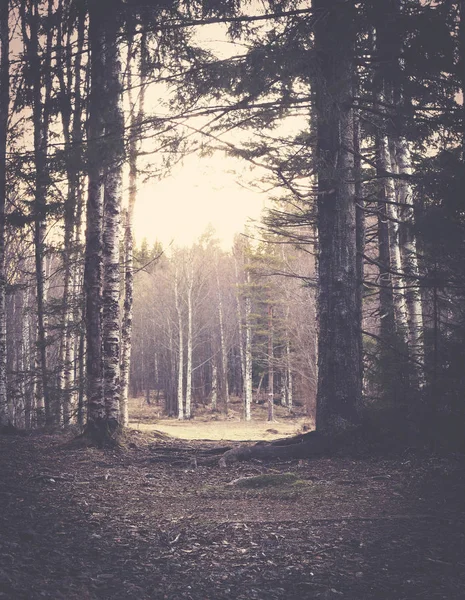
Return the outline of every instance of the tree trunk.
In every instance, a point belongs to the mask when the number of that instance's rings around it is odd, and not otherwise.
[[[421,292],[419,281],[420,276],[416,240],[413,230],[414,223],[413,192],[408,179],[412,173],[411,158],[407,140],[401,137],[396,139],[396,157],[399,175],[406,177],[400,179],[398,188],[399,192],[398,196],[400,205],[400,234],[402,261],[407,283],[406,300],[408,312],[409,340],[409,354],[412,360],[415,377],[415,387],[422,387],[425,381],[424,366],[423,310]]]
[[[50,27],[47,33],[44,64],[41,64],[39,45],[40,2],[34,0],[27,8],[24,0],[20,6],[23,40],[31,66],[29,83],[31,87],[32,101],[34,160],[35,170],[34,193],[34,247],[36,278],[37,321],[39,362],[46,425],[51,425],[58,419],[58,410],[56,406],[52,407],[49,386],[47,352],[47,321],[45,309],[46,300],[45,295],[46,278],[44,261],[45,251],[46,223],[46,199],[48,184],[48,163],[47,159],[48,145],[50,101],[52,84],[51,67],[51,57],[54,28]],[[48,18],[53,14],[53,0],[48,1]],[[45,80],[40,77],[43,71]]]
[[[213,412],[217,410],[218,388],[218,369],[215,361],[215,357],[213,357],[212,362],[212,371],[211,394],[211,409]]]
[[[267,388],[268,395],[268,405],[267,420],[270,422],[274,420],[274,333],[273,310],[272,306],[268,306],[268,390]]]
[[[314,0],[314,8],[324,14],[315,25],[315,49],[318,62],[318,71],[315,81],[315,90],[317,121],[318,199],[319,287],[318,319],[319,325],[319,341],[318,348],[319,364],[316,423],[319,431],[332,434],[358,424],[362,388],[360,335],[357,324],[357,316],[360,312],[357,271],[356,206],[354,184],[354,136],[351,103],[353,94],[355,29],[354,25],[355,9],[351,3],[340,4],[337,0]]]
[[[6,333],[6,273],[5,250],[5,222],[7,165],[6,157],[10,92],[9,73],[9,0],[0,0],[0,125],[0,427],[7,424],[10,419],[8,412],[7,395],[7,356]]]
[[[358,115],[354,115],[354,164],[355,186],[356,218],[356,260],[357,282],[357,292],[356,305],[357,309],[356,320],[356,326],[358,330],[359,342],[359,346],[362,350],[359,355],[360,361],[360,371],[363,382],[363,307],[364,285],[364,264],[365,242],[365,230],[364,193],[362,179],[363,175],[362,170],[361,158],[360,121]]]
[[[61,360],[58,387],[62,396],[64,425],[70,424],[75,406],[75,371],[74,367],[75,351],[75,318],[78,301],[74,284],[79,267],[78,255],[75,239],[76,237],[80,183],[80,174],[79,169],[82,162],[82,84],[81,73],[85,28],[85,12],[81,9],[78,15],[77,36],[77,46],[73,63],[72,59],[73,51],[71,36],[71,32],[68,32],[66,47],[66,68],[58,70],[58,74],[62,99],[60,104],[66,156],[66,168],[68,187],[64,211],[63,287],[62,311],[63,331],[60,352]],[[62,48],[63,22],[61,23],[57,44],[57,60],[61,61]],[[71,86],[74,73],[74,108],[71,102],[72,93]],[[61,0],[58,14],[62,14],[63,0]]]
[[[125,292],[123,310],[121,364],[120,372],[121,380],[120,405],[123,426],[127,426],[129,421],[128,409],[129,381],[131,358],[133,309],[134,275],[134,237],[133,230],[134,210],[137,194],[137,164],[139,136],[138,126],[144,114],[145,80],[144,65],[141,66],[141,78],[139,96],[139,109],[137,115],[135,104],[132,97],[132,81],[131,58],[132,43],[128,45],[127,74],[131,125],[128,154],[129,158],[129,194],[124,233],[124,257],[125,269],[124,288]],[[145,49],[145,37],[141,44],[141,61],[144,61]]]
[[[185,411],[185,417],[190,420],[191,417],[192,385],[192,371],[193,349],[193,310],[192,299],[194,276],[192,261],[187,267],[188,270],[187,275],[187,351],[186,378],[186,388]]]
[[[244,335],[242,321],[242,316],[241,303],[239,291],[239,277],[237,259],[235,252],[233,254],[236,282],[235,292],[236,308],[238,329],[239,345],[238,343],[239,349],[240,363],[242,383],[242,393],[244,390],[244,384],[246,369],[245,363],[244,342]]]
[[[293,377],[291,357],[290,341],[289,338],[286,341],[286,370],[287,378],[286,376],[287,384],[286,388],[287,396],[287,407],[290,414],[293,410]]]
[[[378,252],[379,274],[379,299],[380,321],[380,335],[385,345],[392,344],[394,337],[395,329],[394,299],[392,286],[390,248],[389,237],[389,224],[387,214],[387,209],[385,187],[382,173],[381,152],[380,139],[378,135],[377,140],[377,176],[380,177],[381,184],[379,190],[379,199],[377,211],[378,215]]]
[[[103,246],[102,242],[103,226],[103,173],[102,156],[104,152],[103,144],[104,124],[103,118],[104,110],[104,100],[103,91],[105,83],[104,44],[104,6],[91,4],[89,10],[89,41],[91,53],[91,82],[89,100],[88,146],[88,188],[87,211],[86,244],[84,284],[86,299],[85,319],[86,323],[87,408],[88,428],[91,435],[100,430],[104,433],[106,425],[106,415],[103,388],[102,323]]]
[[[226,344],[224,327],[223,304],[218,271],[218,264],[216,264],[216,276],[218,299],[218,311],[220,331],[221,357],[223,392],[223,398],[225,414],[228,414],[229,404],[229,393],[228,370],[228,360]]]
[[[178,369],[177,392],[178,416],[179,421],[184,419],[183,394],[183,380],[184,362],[183,358],[184,356],[183,325],[182,314],[179,295],[178,280],[178,270],[176,266],[174,287],[175,297],[175,303],[178,320]]]
[[[250,274],[248,270],[246,272],[246,285],[247,287],[245,299],[245,369],[244,388],[245,392],[244,397],[244,408],[245,420],[247,421],[251,420],[251,412],[253,388],[252,381],[253,372],[252,371],[253,366],[252,347],[252,333],[251,310],[250,285]]]
[[[405,280],[403,276],[403,268],[400,249],[399,224],[399,220],[396,191],[393,177],[391,176],[392,170],[391,155],[389,145],[389,138],[385,135],[380,135],[380,165],[384,175],[384,196],[386,203],[386,212],[388,220],[390,268],[393,285],[394,313],[395,313],[396,331],[407,347],[408,341],[408,327],[407,308],[405,296],[406,286]]]
[[[465,123],[465,0],[460,0],[459,30],[459,57],[460,79],[462,95],[462,123]],[[462,161],[465,165],[465,125],[462,124],[462,149],[461,155]]]
[[[121,63],[119,49],[118,31],[119,31],[116,7],[108,5],[108,13],[105,18],[105,48],[106,100],[107,104],[105,128],[106,148],[105,171],[104,216],[103,249],[104,271],[103,294],[103,353],[104,389],[106,416],[108,421],[114,429],[122,424],[119,419],[120,331],[120,220],[122,197],[122,172],[124,157],[124,119],[122,101]]]

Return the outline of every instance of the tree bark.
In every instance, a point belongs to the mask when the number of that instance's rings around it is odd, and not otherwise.
[[[244,398],[244,412],[246,421],[251,421],[251,412],[253,388],[252,375],[253,377],[252,336],[251,308],[250,285],[250,274],[248,270],[246,272],[245,321],[245,368],[244,389],[245,393]]]
[[[423,307],[419,280],[420,276],[416,239],[413,229],[414,224],[413,191],[408,179],[412,173],[411,158],[407,139],[400,137],[395,140],[397,162],[399,174],[404,177],[399,180],[398,195],[400,206],[400,235],[402,262],[407,283],[406,294],[406,301],[408,314],[409,352],[412,362],[416,388],[422,387],[425,381],[424,368]]]
[[[0,0],[0,125],[0,427],[6,425],[10,419],[7,400],[7,356],[6,333],[6,272],[5,249],[5,224],[7,169],[6,153],[8,130],[8,120],[10,96],[9,69],[9,0]]]
[[[193,350],[193,306],[192,299],[194,280],[193,261],[188,261],[191,263],[187,265],[187,314],[187,351],[186,374],[186,388],[185,411],[185,417],[190,420],[191,417],[192,385],[192,372]]]
[[[79,226],[78,219],[78,205],[80,198],[80,168],[82,164],[82,82],[81,73],[85,28],[85,11],[81,8],[77,16],[77,46],[73,62],[72,60],[73,48],[71,38],[72,34],[68,30],[66,46],[63,42],[63,18],[57,42],[57,60],[65,62],[63,69],[58,69],[58,75],[62,100],[60,104],[66,156],[66,168],[68,187],[64,210],[63,286],[62,311],[63,330],[60,351],[61,361],[58,386],[62,396],[63,408],[63,421],[66,426],[73,419],[73,410],[76,404],[75,397],[75,371],[74,367],[76,338],[75,334],[78,300],[75,287],[75,280],[80,269],[77,249],[76,232]],[[63,17],[63,0],[61,0],[58,13]],[[66,60],[62,58],[63,45],[66,49]],[[71,100],[74,93],[74,106]]]
[[[31,66],[29,83],[31,87],[32,99],[33,136],[35,175],[34,186],[34,247],[36,278],[37,323],[38,349],[39,357],[38,364],[40,369],[41,389],[45,411],[45,421],[47,425],[52,425],[59,417],[58,413],[59,407],[51,405],[47,353],[47,326],[45,290],[46,278],[44,259],[46,230],[48,174],[48,162],[47,158],[48,146],[50,102],[52,82],[51,67],[51,57],[54,28],[50,27],[47,33],[44,64],[42,66],[39,51],[39,37],[40,3],[35,0],[27,7],[23,0],[20,6],[23,40]],[[53,0],[48,0],[48,18],[53,15]],[[45,73],[42,81],[41,72]]]
[[[224,409],[226,414],[228,414],[229,406],[229,393],[228,370],[228,360],[225,336],[223,308],[223,302],[220,285],[218,270],[218,265],[216,262],[216,277],[218,300],[218,312],[220,331],[221,360],[222,370],[223,395]]]
[[[378,216],[377,231],[378,240],[379,286],[380,334],[382,339],[391,344],[395,333],[395,325],[394,298],[392,286],[390,249],[389,236],[389,224],[388,220],[385,187],[382,177],[382,164],[380,158],[380,139],[377,135],[377,174],[380,179],[381,183],[379,187],[379,200],[377,210]]]
[[[145,35],[141,43],[141,76],[139,96],[139,104],[138,115],[132,96],[132,87],[133,83],[131,63],[131,56],[132,44],[129,44],[128,49],[127,67],[128,71],[128,89],[131,125],[128,154],[129,162],[129,193],[124,232],[124,291],[125,289],[122,328],[122,340],[120,376],[121,380],[120,405],[123,426],[127,426],[129,421],[128,409],[129,381],[131,359],[134,285],[134,235],[133,230],[134,210],[137,194],[137,167],[139,136],[138,126],[143,117],[144,111],[145,87],[145,71],[143,62],[145,54]]]
[[[316,424],[319,431],[332,434],[358,424],[362,389],[360,336],[357,325],[358,301],[356,210],[354,183],[354,136],[351,104],[353,92],[355,29],[354,25],[355,9],[351,3],[340,4],[337,0],[314,0],[314,9],[323,14],[315,26],[315,48],[318,65],[318,71],[315,81],[315,92],[317,123],[318,199],[319,288],[318,311],[319,333],[318,353],[319,361]]]
[[[392,173],[392,167],[391,156],[388,137],[385,135],[381,135],[380,140],[380,165],[384,175],[384,197],[386,201],[386,211],[388,222],[389,248],[391,278],[393,285],[393,290],[394,310],[396,326],[396,330],[407,348],[408,342],[408,323],[406,297],[406,284],[403,275],[403,268],[400,248],[399,225],[399,216],[398,212],[396,191],[393,178],[390,174]]]
[[[273,308],[270,304],[268,307],[268,390],[267,388],[268,396],[268,403],[267,420],[271,423],[274,419],[274,331]]]
[[[105,18],[105,59],[106,87],[105,94],[107,106],[105,114],[105,135],[106,141],[105,168],[104,217],[103,246],[104,276],[103,287],[103,355],[104,389],[106,417],[112,429],[122,425],[119,418],[120,368],[120,221],[122,197],[122,172],[124,157],[124,121],[122,99],[121,62],[119,50],[117,6],[108,5],[108,13]]]
[[[104,123],[103,119],[104,107],[103,91],[105,82],[104,47],[104,7],[99,3],[89,5],[89,40],[91,55],[91,80],[89,100],[88,143],[88,187],[86,241],[84,284],[86,299],[86,310],[85,314],[86,326],[87,408],[87,416],[90,433],[105,428],[106,415],[103,388],[102,323],[103,246],[103,200],[104,196],[102,155],[104,151],[103,145]]]
[[[182,312],[179,295],[178,276],[178,269],[176,265],[174,286],[175,300],[175,304],[178,321],[178,369],[177,390],[178,420],[184,420],[183,393],[184,349],[183,326]]]

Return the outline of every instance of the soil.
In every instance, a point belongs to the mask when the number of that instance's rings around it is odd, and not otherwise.
[[[380,457],[338,457],[286,461],[237,463],[224,470],[218,466],[218,457],[209,453],[220,442],[198,442],[167,439],[152,433],[132,432],[118,451],[78,448],[61,435],[0,435],[0,599],[30,600],[145,599],[175,600],[327,599],[457,600],[465,598],[465,457],[459,454],[445,457],[408,453]],[[249,481],[243,478],[261,475],[274,475]]]

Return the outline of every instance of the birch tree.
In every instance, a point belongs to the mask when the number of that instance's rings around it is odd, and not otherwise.
[[[5,215],[7,192],[7,160],[6,156],[8,129],[8,122],[10,95],[9,68],[9,0],[1,0],[0,5],[0,135],[0,428],[9,421],[7,398],[7,384],[6,380],[7,362],[6,315],[6,268],[5,245]]]
[[[104,115],[105,121],[106,154],[104,165],[105,170],[103,252],[104,270],[103,293],[103,348],[104,390],[106,414],[110,429],[115,431],[119,425],[120,311],[120,221],[122,198],[122,172],[124,156],[124,122],[122,100],[121,61],[119,47],[118,5],[111,4],[110,14],[105,17],[105,56],[106,94],[107,107]]]
[[[129,420],[128,409],[129,376],[130,370],[132,333],[134,281],[134,255],[134,211],[137,194],[137,172],[138,148],[140,144],[140,136],[138,128],[144,113],[145,85],[145,65],[146,43],[145,34],[141,39],[140,60],[140,79],[139,104],[137,108],[132,91],[133,81],[132,64],[133,60],[131,54],[133,50],[133,44],[131,39],[128,46],[127,69],[128,97],[130,114],[130,135],[128,145],[129,175],[128,205],[126,211],[124,227],[124,307],[121,338],[121,366],[120,370],[121,382],[120,405],[123,425],[127,426]]]
[[[86,343],[87,385],[87,430],[91,437],[99,443],[106,443],[108,436],[113,434],[114,422],[109,420],[104,395],[102,302],[103,278],[103,225],[104,203],[104,166],[102,162],[104,147],[103,143],[105,104],[105,19],[107,6],[102,2],[97,5],[93,4],[89,7],[89,41],[91,53],[91,81],[89,101],[88,146],[88,186],[85,271],[84,278],[86,297]]]

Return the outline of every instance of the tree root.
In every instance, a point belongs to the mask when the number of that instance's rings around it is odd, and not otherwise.
[[[272,443],[260,442],[252,446],[241,445],[224,453],[219,462],[220,467],[227,467],[229,464],[240,461],[246,461],[254,459],[264,460],[283,459],[299,459],[320,456],[329,452],[332,448],[332,441],[329,437],[323,436],[315,432],[310,432],[305,434],[273,441]]]

